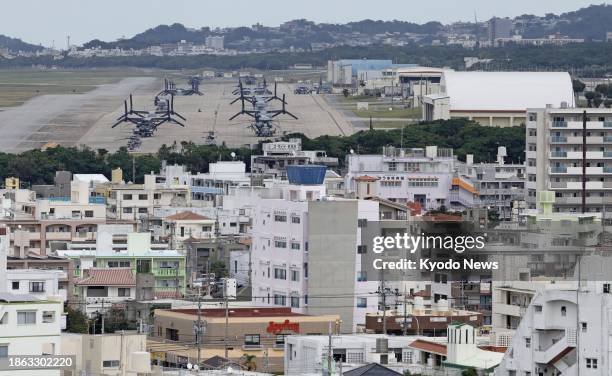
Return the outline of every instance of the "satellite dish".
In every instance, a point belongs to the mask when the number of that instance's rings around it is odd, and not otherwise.
[[[231,157],[234,158],[236,157],[236,153],[235,152],[231,152]]]
[[[355,153],[354,149],[350,149],[350,154],[354,154]]]
[[[190,363],[189,364],[188,362],[187,367],[190,371],[193,367],[194,366]]]

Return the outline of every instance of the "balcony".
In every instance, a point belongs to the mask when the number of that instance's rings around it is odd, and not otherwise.
[[[561,166],[555,166],[550,168],[550,173],[552,174],[563,173],[567,173],[568,170],[567,167]]]
[[[551,138],[551,143],[566,143],[567,141],[567,137],[561,136],[554,136],[552,137]]]
[[[567,128],[568,125],[566,121],[553,121],[552,126],[554,128]]]
[[[612,136],[606,136],[603,138],[603,142],[606,143],[612,143]]]
[[[564,357],[570,351],[576,347],[576,329],[571,328],[567,328],[563,334],[563,337],[559,339],[547,348],[535,349],[533,357],[535,362],[544,364],[555,363]]]
[[[612,121],[604,121],[603,124],[604,128],[612,128]]]
[[[72,240],[72,233],[70,232],[47,232],[45,235],[46,240],[64,240],[68,241]]]
[[[186,274],[185,273],[184,269],[179,267],[180,268],[153,268],[153,272],[154,276],[159,277],[175,277],[177,276],[182,277]]]
[[[551,151],[550,156],[551,154],[551,158],[566,158],[568,154],[564,151]]]

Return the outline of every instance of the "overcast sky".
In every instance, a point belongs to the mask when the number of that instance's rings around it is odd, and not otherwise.
[[[436,20],[446,23],[463,20],[473,20],[475,11],[479,20],[485,20],[493,16],[515,16],[526,13],[540,15],[551,12],[558,13],[575,10],[601,0],[439,0],[436,1],[394,0],[375,1],[366,0],[164,0],[2,0],[0,15],[0,34],[17,37],[31,43],[50,46],[55,41],[56,46],[66,46],[66,36],[70,34],[72,43],[80,44],[95,38],[110,41],[123,36],[129,37],[146,29],[161,24],[181,23],[189,27],[202,27],[249,26],[258,22],[270,26],[276,26],[285,21],[298,18],[304,18],[318,22],[342,23],[362,19],[402,20],[420,23]]]

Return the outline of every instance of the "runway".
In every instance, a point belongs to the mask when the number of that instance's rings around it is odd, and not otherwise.
[[[15,153],[35,148],[39,148],[48,142],[55,142],[62,145],[70,146],[78,144],[82,136],[106,113],[114,110],[121,101],[131,92],[139,92],[139,90],[150,90],[150,85],[154,85],[155,79],[151,77],[125,78],[116,84],[103,85],[87,93],[81,94],[42,95],[32,99],[20,106],[0,112],[0,151],[4,152]]]
[[[114,128],[110,127],[123,112],[123,101],[133,92],[134,110],[154,110],[154,96],[162,87],[162,80],[154,77],[124,78],[116,84],[103,85],[86,94],[43,95],[32,99],[21,106],[0,112],[0,151],[14,153],[41,147],[50,142],[65,146],[87,146],[93,149],[103,149],[115,151],[126,144],[134,125],[125,122]],[[257,137],[249,127],[252,118],[245,115],[229,120],[241,107],[240,100],[231,106],[230,102],[237,97],[233,93],[237,80],[218,79],[203,82],[200,86],[203,96],[175,96],[175,110],[187,119],[184,128],[170,123],[162,124],[153,137],[144,138],[140,147],[134,151],[146,153],[158,151],[161,146],[188,141],[203,144],[209,132],[214,131],[217,144],[224,144],[230,147],[239,147],[256,144],[263,139]],[[286,134],[300,132],[311,138],[323,135],[350,135],[356,130],[346,116],[328,102],[322,94],[296,95],[292,84],[278,83],[278,95],[286,94],[287,110],[297,116],[297,121],[286,115],[275,117],[276,138]],[[269,109],[279,109],[282,105],[277,101],[271,101]]]

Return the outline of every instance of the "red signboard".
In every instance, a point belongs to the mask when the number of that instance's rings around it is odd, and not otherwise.
[[[268,333],[277,334],[278,334],[284,331],[292,331],[296,333],[299,333],[299,323],[295,323],[288,321],[290,320],[286,320],[283,322],[276,322],[270,321],[268,326],[266,330]]]

